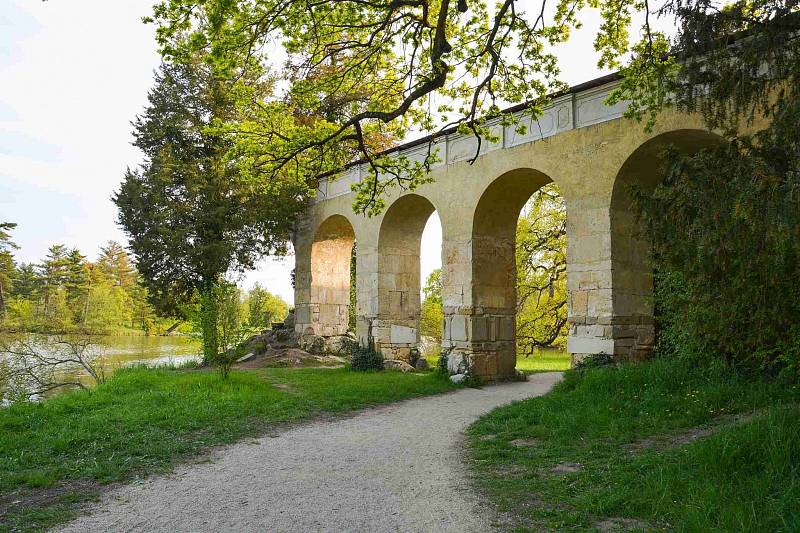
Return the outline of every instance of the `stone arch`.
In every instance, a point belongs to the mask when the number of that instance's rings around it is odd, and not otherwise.
[[[419,339],[420,295],[421,282],[420,265],[420,250],[422,233],[428,220],[436,209],[430,200],[417,194],[406,194],[397,199],[386,211],[381,222],[378,239],[378,326],[373,333],[379,349],[388,359],[410,360],[411,349],[416,347]]]
[[[461,346],[468,348],[472,373],[484,380],[508,379],[514,376],[516,360],[516,337],[515,333],[516,303],[516,229],[521,210],[533,194],[543,186],[553,181],[550,177],[540,171],[529,168],[521,168],[504,173],[489,184],[478,200],[473,216],[471,234],[471,306],[466,315],[453,315],[446,331],[453,347],[457,350]],[[454,357],[450,369],[456,373],[463,358]]]
[[[650,244],[638,227],[631,194],[632,187],[637,187],[646,192],[651,191],[663,180],[666,172],[664,154],[667,147],[673,147],[680,152],[689,154],[719,142],[721,138],[712,132],[696,129],[679,129],[660,134],[646,141],[634,150],[622,165],[614,181],[610,204],[611,250],[611,265],[614,353],[619,358],[636,360],[646,358],[651,353],[655,343],[655,333],[653,299],[653,269],[650,260]]]
[[[310,325],[302,332],[325,336],[343,335],[347,332],[348,326],[350,295],[350,269],[352,249],[355,242],[355,232],[349,220],[344,215],[332,215],[324,220],[317,228],[311,247],[310,260],[310,294],[309,303]]]

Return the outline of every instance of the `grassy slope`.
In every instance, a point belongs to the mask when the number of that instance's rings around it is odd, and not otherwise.
[[[625,524],[637,530],[663,529],[673,531],[800,531],[800,410],[797,405],[798,391],[764,383],[729,379],[718,373],[657,361],[651,363],[588,371],[583,378],[571,371],[550,395],[497,409],[469,428],[470,443],[476,482],[520,530],[596,530],[603,519],[636,519]],[[556,474],[549,469],[560,463],[578,463],[583,466],[576,473]],[[716,425],[714,433],[691,440],[688,428]],[[664,438],[646,447],[641,439],[658,435]],[[752,417],[737,420],[731,413],[753,413]],[[513,439],[530,439],[511,445]]]
[[[213,372],[133,369],[117,372],[109,382],[93,390],[67,394],[40,404],[17,405],[0,411],[0,509],[7,506],[10,511],[0,518],[0,531],[10,528],[37,529],[65,520],[74,513],[72,504],[96,493],[98,483],[108,483],[164,470],[179,460],[200,452],[210,446],[233,442],[243,436],[258,434],[271,425],[306,418],[322,412],[336,413],[417,396],[442,392],[455,387],[447,380],[438,379],[432,374],[356,373],[341,369],[269,370],[233,373],[227,382]],[[24,504],[8,505],[20,499]],[[37,505],[35,500],[46,495]]]

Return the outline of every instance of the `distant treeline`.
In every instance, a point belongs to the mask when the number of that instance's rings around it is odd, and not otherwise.
[[[148,290],[141,281],[132,257],[121,244],[111,241],[101,248],[97,260],[91,261],[77,249],[58,244],[51,246],[43,259],[36,263],[16,262],[13,252],[17,248],[9,235],[15,224],[0,223],[0,329],[25,332],[56,333],[75,331],[96,334],[162,334],[186,320],[190,322],[177,328],[183,331],[192,331],[193,309],[186,309],[183,317],[159,316],[148,300]],[[255,328],[268,326],[271,321],[283,320],[288,311],[288,305],[281,299],[257,285],[248,292],[240,292],[241,314],[245,322]]]

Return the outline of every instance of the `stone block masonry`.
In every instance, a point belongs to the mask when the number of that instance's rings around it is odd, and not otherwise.
[[[432,141],[441,161],[431,171],[432,181],[412,192],[392,191],[387,199],[387,210],[371,219],[353,213],[350,185],[362,179],[368,169],[355,165],[336,180],[322,181],[320,192],[295,234],[297,332],[339,336],[347,330],[350,255],[353,243],[358,242],[356,292],[357,338],[365,343],[370,335],[387,358],[407,360],[419,341],[420,287],[420,240],[427,219],[436,210],[442,223],[443,347],[450,351],[450,371],[457,374],[467,369],[486,382],[514,377],[516,288],[515,231],[521,208],[535,191],[552,181],[559,187],[567,208],[568,349],[576,360],[591,354],[608,354],[621,359],[646,358],[653,348],[652,274],[648,260],[648,243],[641,238],[627,191],[632,184],[652,188],[661,178],[661,153],[669,145],[689,152],[714,142],[718,136],[704,130],[700,118],[672,112],[661,117],[654,131],[647,133],[641,124],[621,118],[626,105],[605,106],[603,100],[618,82],[609,79],[592,82],[556,100],[544,112],[535,125],[524,136],[497,124],[498,143],[482,143],[481,154],[471,166],[467,161],[478,145],[473,137],[449,133]],[[411,160],[428,147],[417,143],[398,149]]]

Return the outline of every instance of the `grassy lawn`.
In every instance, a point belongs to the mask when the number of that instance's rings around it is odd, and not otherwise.
[[[568,370],[571,366],[571,359],[569,353],[556,350],[551,350],[540,350],[528,357],[520,355],[517,358],[516,368],[526,373],[546,372],[555,371],[563,371]],[[438,360],[438,355],[426,355],[425,357],[431,368],[436,368]]]
[[[550,349],[546,350],[539,350],[527,357],[519,355],[518,354],[516,368],[527,373],[558,371],[564,371],[570,369],[571,365],[571,357],[569,353],[562,351]]]
[[[699,531],[800,531],[800,412],[797,389],[727,377],[721,373],[656,361],[644,364],[589,370],[583,376],[571,371],[550,395],[501,407],[481,419],[469,429],[470,456],[477,486],[494,502],[516,531],[550,530],[585,531],[635,530]]]
[[[138,368],[117,372],[109,382],[93,390],[69,393],[38,404],[22,404],[0,410],[0,530],[40,530],[74,516],[77,503],[96,496],[102,484],[129,479],[161,471],[212,446],[234,442],[242,437],[262,434],[272,426],[313,416],[320,413],[339,413],[417,396],[438,393],[453,389],[454,385],[431,374],[404,374],[396,372],[358,373],[340,369],[276,369],[233,372],[227,382],[213,372]]]

